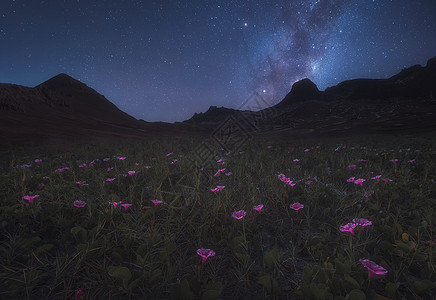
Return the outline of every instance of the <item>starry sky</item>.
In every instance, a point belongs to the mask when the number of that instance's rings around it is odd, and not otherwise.
[[[294,82],[309,77],[321,90],[345,80],[359,78],[387,78],[397,73],[403,68],[418,64],[425,65],[429,58],[436,56],[436,0],[292,0],[284,1],[262,0],[154,0],[137,1],[129,0],[0,0],[0,82],[34,86],[60,73],[66,73],[98,91],[121,109],[138,119],[170,122],[187,120],[196,112],[204,112],[212,105],[239,109],[250,96],[256,93],[262,96],[266,104],[277,104],[290,90]]]

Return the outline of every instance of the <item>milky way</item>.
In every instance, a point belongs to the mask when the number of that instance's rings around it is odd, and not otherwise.
[[[0,82],[34,86],[59,73],[64,72],[94,88],[123,110],[137,118],[153,121],[180,121],[190,118],[194,113],[207,110],[210,105],[238,108],[253,93],[258,93],[270,104],[279,102],[291,88],[293,82],[308,77],[322,90],[345,80],[356,78],[386,78],[413,64],[425,64],[428,59],[436,55],[436,1],[381,0],[255,1],[244,0],[224,1],[94,1],[90,0],[70,1],[48,0],[44,1],[4,0],[0,4]]]

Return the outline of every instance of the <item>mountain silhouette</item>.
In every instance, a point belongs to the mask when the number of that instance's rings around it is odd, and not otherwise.
[[[195,113],[190,119],[173,124],[162,122],[148,122],[136,119],[119,109],[102,95],[85,84],[65,74],[60,74],[32,88],[13,84],[0,84],[0,140],[5,141],[24,141],[34,139],[93,137],[119,137],[140,138],[167,135],[213,135],[225,126],[236,128],[240,133],[251,136],[285,138],[311,135],[316,136],[406,131],[427,131],[436,129],[436,57],[429,60],[425,66],[416,65],[402,70],[397,74],[387,79],[357,79],[345,81],[321,91],[307,78],[293,84],[290,92],[276,105],[257,111],[241,110],[212,106],[204,113]]]
[[[410,130],[436,130],[436,57],[429,60],[424,67],[417,65],[404,69],[399,73],[387,79],[357,79],[344,81],[323,91],[319,91],[315,84],[307,78],[293,84],[291,91],[280,102],[273,106],[256,112],[249,112],[226,108],[219,108],[212,106],[204,113],[197,113],[185,123],[208,127],[210,131],[220,126],[226,118],[232,118],[233,122],[240,125],[241,130],[262,136],[269,136],[274,135],[280,137],[301,135],[310,133],[316,135],[349,133],[353,134],[377,132],[386,132]]]
[[[178,125],[159,122],[146,122],[142,120],[137,120],[119,109],[102,95],[83,83],[65,74],[60,74],[33,88],[12,84],[0,84],[0,138],[7,141],[18,141],[65,138],[91,137],[95,136],[108,137],[133,137],[140,138],[145,137],[178,134],[188,134],[196,131],[185,124]]]

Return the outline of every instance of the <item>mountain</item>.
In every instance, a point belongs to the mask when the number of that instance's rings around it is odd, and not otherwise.
[[[159,122],[153,123],[137,120],[119,109],[102,95],[83,83],[65,74],[60,74],[33,88],[12,84],[0,84],[0,137],[2,141],[18,141],[66,138],[95,137],[145,137],[166,135],[196,133],[187,124],[178,125]]]
[[[425,67],[417,65],[404,69],[398,74],[386,79],[358,79],[345,81],[323,91],[319,91],[315,84],[307,78],[294,83],[291,90],[282,101],[271,107],[256,112],[242,111],[226,108],[219,108],[212,106],[204,113],[197,113],[185,123],[201,126],[206,126],[212,131],[229,118],[243,130],[252,134],[266,137],[273,136],[281,137],[305,134],[319,135],[332,134],[351,134],[413,130],[436,130],[436,57],[429,60]]]

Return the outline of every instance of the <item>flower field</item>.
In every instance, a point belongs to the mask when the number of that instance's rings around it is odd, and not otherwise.
[[[154,140],[72,144],[4,149],[1,154],[3,162],[0,172],[0,299],[389,299],[436,299],[436,147],[430,143],[393,143],[352,140],[328,142],[269,143],[253,140],[235,152],[212,146],[213,154],[208,161],[199,161],[195,152],[203,142],[191,139],[152,139]]]

